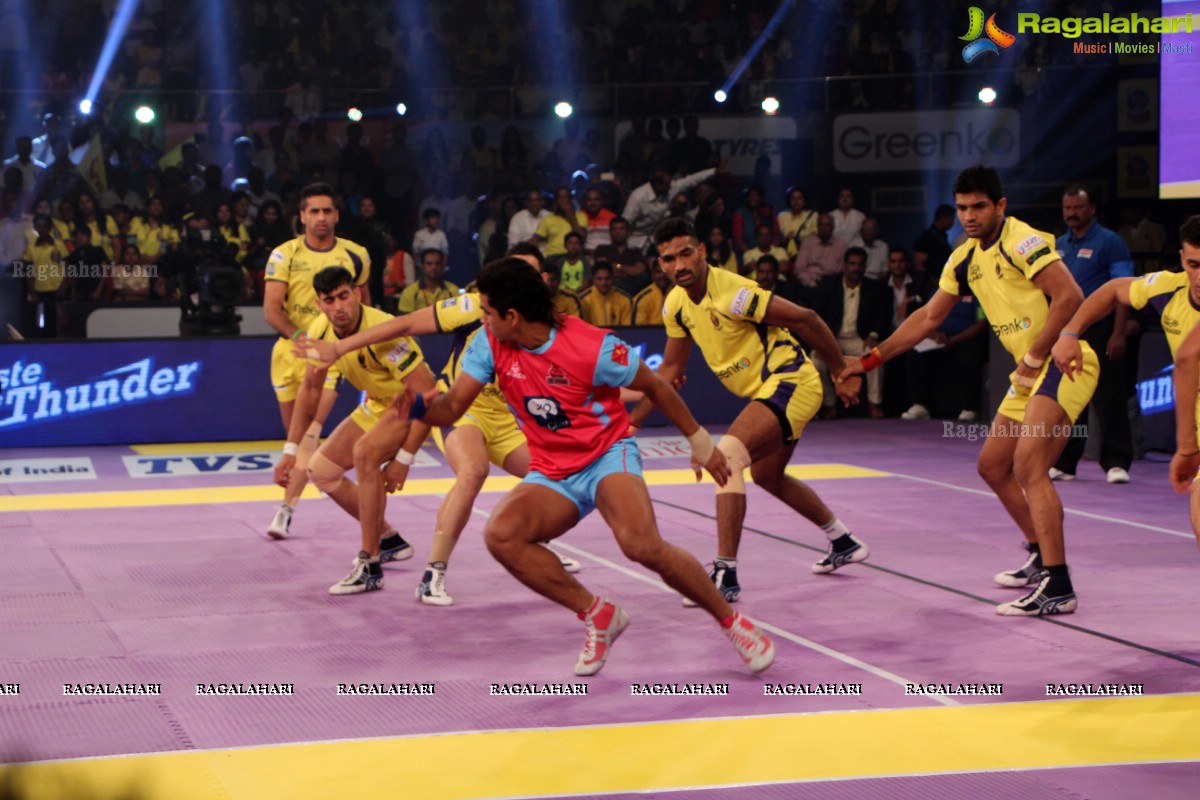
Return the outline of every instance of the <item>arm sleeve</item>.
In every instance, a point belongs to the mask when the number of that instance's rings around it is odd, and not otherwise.
[[[486,384],[491,382],[495,376],[495,364],[486,329],[483,329],[473,336],[462,357],[460,364],[461,371],[469,375],[480,382]]]
[[[598,386],[610,386],[617,387],[628,386],[635,378],[640,362],[637,352],[610,332],[604,338],[597,361],[593,382]]]
[[[1129,293],[1130,305],[1137,310],[1145,307],[1153,296],[1166,292],[1174,291],[1176,285],[1172,278],[1174,274],[1166,271],[1161,271],[1148,274],[1134,281],[1129,287]]]

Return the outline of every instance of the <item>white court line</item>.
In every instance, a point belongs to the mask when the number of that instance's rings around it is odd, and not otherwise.
[[[756,623],[777,636],[903,687],[908,684],[917,682],[906,679],[896,674],[778,627],[754,618]],[[556,540],[553,546],[574,554],[584,556],[602,565],[647,584],[661,589],[678,596],[676,591],[661,581],[643,574],[588,551]],[[945,706],[957,706],[962,705],[958,701],[939,695],[922,695]],[[486,518],[490,518],[490,513],[473,507],[471,511]]]
[[[1090,519],[1118,524],[1151,531],[1158,532],[1191,540],[1196,539],[1192,533],[1187,533],[1141,523],[1064,507],[1064,513],[1070,514]],[[891,476],[904,478],[910,480],[979,495],[995,499],[997,495],[989,491],[965,487],[941,481],[914,476],[888,470]]]

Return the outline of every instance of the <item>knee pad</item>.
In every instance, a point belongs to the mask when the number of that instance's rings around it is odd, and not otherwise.
[[[319,450],[309,461],[308,474],[311,482],[322,492],[329,494],[336,490],[341,484],[346,470],[330,460]]]
[[[725,455],[730,472],[730,476],[725,486],[719,486],[715,489],[717,494],[745,494],[745,485],[744,472],[751,464],[751,457],[747,448],[738,438],[725,434],[718,443],[717,448]]]

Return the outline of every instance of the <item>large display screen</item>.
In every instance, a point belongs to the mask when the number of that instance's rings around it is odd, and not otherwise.
[[[1200,49],[1200,0],[1163,0],[1162,17],[1184,17],[1190,14],[1192,31],[1162,35],[1160,61],[1161,100],[1160,137],[1160,197],[1165,198],[1200,198],[1200,149],[1197,145],[1197,133],[1200,129]]]

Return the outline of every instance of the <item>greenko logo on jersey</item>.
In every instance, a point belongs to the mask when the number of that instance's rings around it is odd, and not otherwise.
[[[749,368],[751,361],[744,357],[727,368],[719,371],[715,374],[720,380],[724,380],[735,375],[745,369]]]
[[[967,33],[959,38],[967,43],[962,52],[964,62],[970,63],[984,53],[999,54],[1000,49],[1007,49],[1016,41],[1015,36],[1002,30],[995,22],[995,13],[984,22],[984,13],[980,8],[972,6],[969,10],[969,27]],[[979,38],[985,34],[987,38]]]
[[[1019,333],[1030,328],[1032,324],[1032,320],[1027,317],[1022,319],[1014,318],[1011,322],[1000,325],[993,325],[992,328],[998,338],[1002,338],[1006,336]]]

